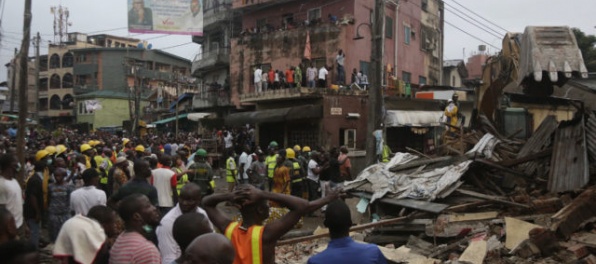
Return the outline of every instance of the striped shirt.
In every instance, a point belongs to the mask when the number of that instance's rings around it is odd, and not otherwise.
[[[110,251],[110,257],[109,262],[110,264],[147,263],[161,263],[161,256],[156,246],[140,234],[136,232],[124,232],[118,237]]]

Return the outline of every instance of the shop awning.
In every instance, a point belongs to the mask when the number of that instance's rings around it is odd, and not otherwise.
[[[258,111],[237,113],[232,114],[226,117],[225,122],[226,125],[237,126],[246,124],[265,123],[280,122],[292,120],[308,119],[317,118],[321,118],[323,114],[322,107],[321,105],[306,105],[302,106],[283,108],[262,110]]]
[[[213,113],[189,113],[187,117],[188,119],[189,120],[197,122],[198,121],[201,119],[202,119],[211,115]]]
[[[441,125],[441,119],[443,115],[443,111],[417,111],[395,110],[388,110],[385,119],[385,123],[386,127],[433,127]]]
[[[174,117],[171,117],[157,121],[151,124],[159,125],[162,124],[165,124],[176,120],[176,116],[172,116]],[[178,119],[187,118],[188,113],[183,113],[185,114],[180,114],[178,115]]]

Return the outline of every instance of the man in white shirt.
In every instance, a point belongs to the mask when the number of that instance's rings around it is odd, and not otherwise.
[[[307,178],[308,187],[309,201],[315,200],[319,198],[319,194],[318,190],[320,187],[319,179],[319,175],[321,170],[319,165],[317,162],[319,156],[318,152],[314,151],[311,154],[311,158],[308,163]]]
[[[254,73],[254,77],[255,91],[259,93],[262,92],[262,73],[261,66],[257,66],[257,67]]]
[[[20,235],[25,233],[24,232],[26,225],[23,225],[23,195],[22,190],[18,182],[15,178],[17,170],[21,168],[14,154],[8,153],[0,156],[0,168],[2,173],[0,177],[0,206],[4,206],[13,216]]]
[[[326,78],[328,74],[328,71],[325,66],[323,66],[319,69],[318,76],[318,87],[321,88],[326,88]]]
[[[213,226],[209,220],[205,211],[201,208],[199,206],[202,200],[200,187],[194,183],[187,183],[181,190],[178,204],[163,217],[156,231],[157,236],[159,239],[158,244],[162,259],[162,263],[171,263],[181,255],[181,249],[174,239],[172,229],[173,231],[173,225],[177,218],[184,214],[195,212],[203,215],[208,222],[211,229],[213,229]]]
[[[177,201],[177,180],[176,173],[171,169],[172,161],[171,156],[163,155],[160,161],[163,167],[152,170],[152,185],[156,188],[157,192],[158,200],[158,208],[162,214],[162,215],[168,212],[174,205]]]
[[[85,170],[82,175],[84,183],[83,187],[78,189],[71,193],[70,198],[70,208],[77,214],[87,215],[89,209],[97,205],[106,205],[106,196],[105,192],[96,188],[99,183],[99,175],[96,169],[91,168]]]
[[[244,146],[243,151],[240,156],[238,161],[238,180],[242,183],[247,183],[248,181],[248,177],[247,170],[250,165],[249,162],[249,158],[248,151],[249,153],[249,148],[248,146]]]
[[[316,83],[315,79],[317,76],[317,70],[313,63],[312,62],[309,68],[307,68],[306,74],[307,78],[308,88],[315,88]]]

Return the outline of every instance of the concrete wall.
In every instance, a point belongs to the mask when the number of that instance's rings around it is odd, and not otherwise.
[[[357,140],[356,147],[357,150],[364,150],[366,147],[366,142],[368,133],[366,125],[368,113],[367,108],[368,97],[355,96],[335,95],[333,96],[326,96],[323,100],[323,116],[322,131],[320,140],[322,146],[329,150],[332,147],[338,147],[341,145],[340,140],[340,129],[356,129],[356,136]],[[356,113],[360,114],[360,118],[347,118],[348,113]],[[331,108],[341,109],[341,114],[331,114]]]
[[[421,16],[420,4],[421,0],[414,0],[414,2],[410,2],[400,1],[398,17],[398,25],[399,25],[397,34],[398,40],[398,50],[397,75],[399,78],[403,78],[403,71],[411,73],[411,83],[418,83],[419,76],[428,77],[427,71],[425,67],[425,58],[427,54],[421,50],[421,39],[420,35],[421,21],[422,17]],[[410,44],[405,44],[405,26],[409,26],[414,34],[410,36]]]

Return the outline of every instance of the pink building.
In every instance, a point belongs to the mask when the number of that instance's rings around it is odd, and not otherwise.
[[[304,76],[306,67],[312,62],[319,69],[325,64],[329,70],[328,86],[337,83],[337,66],[334,59],[341,48],[346,55],[345,60],[345,82],[349,85],[352,70],[362,71],[370,77],[371,31],[370,27],[374,6],[374,0],[300,1],[247,0],[234,0],[233,8],[242,14],[242,34],[231,39],[230,70],[231,101],[240,108],[247,103],[242,100],[242,96],[254,92],[253,76],[255,67],[262,66],[264,72],[270,69],[284,71],[291,66],[295,67],[302,63]],[[439,84],[442,49],[442,29],[443,5],[441,0],[412,0],[405,2],[387,2],[385,9],[385,40],[383,64],[385,65],[383,85],[391,89],[394,82],[388,80],[391,75],[407,83],[418,84]],[[304,58],[307,35],[310,37],[311,61]]]

